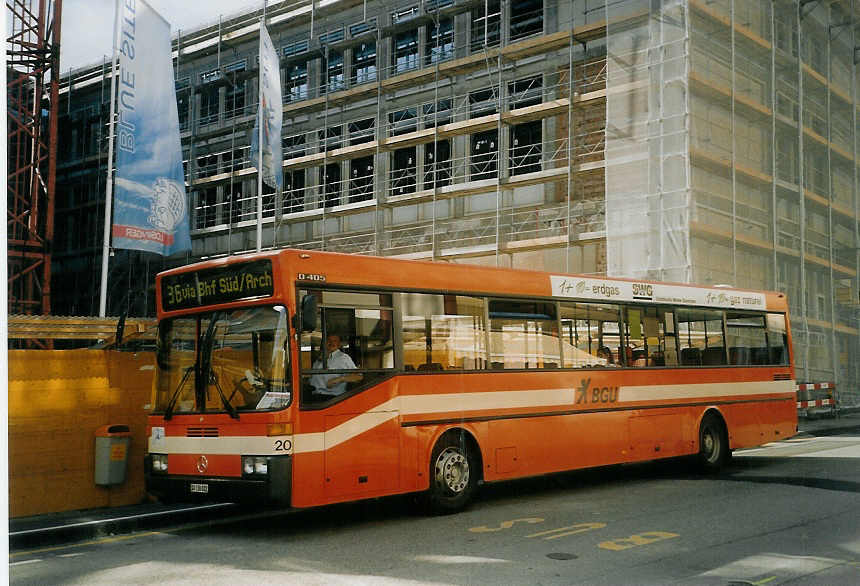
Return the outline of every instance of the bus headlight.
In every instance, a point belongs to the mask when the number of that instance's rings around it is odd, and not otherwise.
[[[266,476],[268,472],[268,460],[266,457],[254,456],[242,456],[242,465],[243,475],[248,476]]]
[[[167,454],[150,454],[152,465],[152,473],[167,473],[168,466],[167,459]]]

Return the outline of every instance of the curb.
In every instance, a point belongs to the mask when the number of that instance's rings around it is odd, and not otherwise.
[[[217,503],[208,505],[174,508],[165,510],[135,513],[123,515],[119,514],[110,515],[111,510],[99,511],[100,515],[109,515],[104,518],[65,523],[60,519],[37,526],[15,530],[15,521],[10,521],[9,542],[10,551],[27,548],[48,546],[80,541],[111,537],[115,535],[153,529],[169,524],[184,523],[192,521],[201,521],[232,512],[238,507],[232,503]]]

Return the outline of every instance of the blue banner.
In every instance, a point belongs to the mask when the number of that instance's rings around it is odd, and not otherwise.
[[[143,0],[118,0],[121,27],[118,42],[120,67],[118,81],[116,135],[116,171],[114,185],[113,247],[146,251],[168,256],[190,249],[189,218],[184,176],[171,51],[170,25]]]
[[[283,164],[281,136],[283,113],[279,60],[265,25],[261,22],[260,31],[260,104],[251,140],[250,160],[258,170],[261,170],[263,182],[272,187],[281,190],[283,182],[282,176]],[[259,162],[259,142],[261,110],[265,121],[262,132],[263,152],[262,171]]]

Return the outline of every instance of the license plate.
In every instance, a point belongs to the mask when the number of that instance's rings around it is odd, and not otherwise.
[[[192,483],[190,486],[190,492],[195,493],[208,494],[208,484],[204,484]]]

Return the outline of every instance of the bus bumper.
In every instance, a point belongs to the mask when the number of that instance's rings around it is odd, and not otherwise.
[[[267,503],[289,506],[291,501],[292,460],[290,456],[269,457],[267,476],[263,478],[249,477],[236,478],[232,477],[214,477],[164,474],[152,472],[151,456],[146,455],[144,464],[146,492],[166,502],[192,502],[207,501],[253,503]]]

